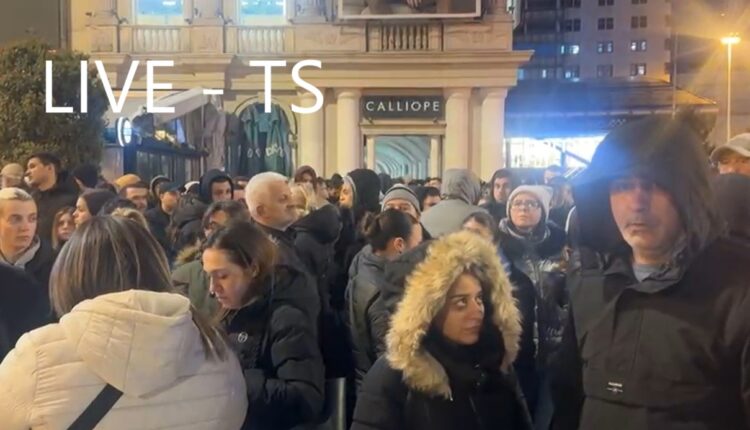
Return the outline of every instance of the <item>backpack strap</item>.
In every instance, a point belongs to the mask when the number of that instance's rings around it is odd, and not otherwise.
[[[67,430],[93,430],[103,418],[112,408],[122,395],[121,391],[109,384],[108,383]]]

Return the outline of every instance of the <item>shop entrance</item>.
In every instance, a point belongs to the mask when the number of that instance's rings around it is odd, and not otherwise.
[[[440,169],[440,140],[440,136],[420,135],[367,135],[365,160],[367,167],[379,173],[384,173],[394,178],[403,177],[411,179],[424,179],[431,176],[437,176]]]

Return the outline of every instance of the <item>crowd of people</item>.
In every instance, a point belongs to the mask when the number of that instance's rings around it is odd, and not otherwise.
[[[573,179],[560,166],[549,166],[538,178],[501,168],[485,184],[469,169],[449,169],[439,178],[420,180],[396,179],[362,168],[324,180],[311,166],[300,167],[292,179],[269,171],[246,179],[215,169],[184,185],[159,175],[148,182],[131,173],[107,183],[93,164],[64,169],[56,155],[41,153],[2,168],[0,190],[0,421],[3,430],[59,428],[268,430],[272,429],[363,430],[426,429],[599,430],[603,429],[726,430],[750,429],[750,134],[740,135],[706,155],[701,134],[685,118],[665,119],[653,117],[619,126],[602,141],[588,167]]]

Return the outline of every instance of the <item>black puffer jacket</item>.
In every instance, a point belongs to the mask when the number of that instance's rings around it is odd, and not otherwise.
[[[330,308],[330,292],[331,284],[336,268],[334,260],[334,245],[339,236],[341,225],[338,209],[332,205],[325,205],[297,221],[291,229],[295,231],[294,247],[300,259],[317,282],[322,302],[322,307],[325,312]]]
[[[22,334],[44,325],[50,322],[48,315],[49,300],[47,291],[31,277],[22,270],[4,264],[0,264],[0,310],[0,362],[10,350],[14,348],[17,341]]]
[[[331,291],[332,285],[336,276],[337,266],[334,260],[335,251],[334,246],[341,229],[341,223],[338,209],[332,205],[325,205],[299,220],[291,229],[295,232],[294,239],[294,250],[316,283],[321,304],[319,333],[321,348],[326,369],[326,377],[331,378],[349,376],[352,368],[351,349],[349,345],[344,317],[343,313],[332,306]]]
[[[379,359],[366,376],[356,408],[352,430],[422,430],[463,429],[467,430],[500,429],[524,430],[532,428],[520,391],[513,375],[511,364],[516,357],[521,330],[519,314],[512,297],[512,286],[503,272],[495,248],[471,232],[459,232],[437,240],[429,247],[426,258],[418,265],[408,279],[405,294],[393,317],[387,339],[387,354]],[[463,347],[450,343],[430,327],[443,306],[449,289],[465,268],[477,264],[492,281],[485,300],[485,319],[479,342],[473,346]]]
[[[388,260],[373,253],[372,248],[368,245],[356,256],[350,268],[350,279],[347,292],[348,324],[355,364],[355,379],[359,388],[365,376],[377,359],[385,351],[384,336],[387,331],[388,323],[388,314],[379,306],[374,306],[380,295],[382,287],[385,283],[385,266]]]
[[[589,430],[609,429],[614,430],[656,429],[663,430],[738,430],[750,427],[750,359],[750,318],[750,249],[717,236],[719,221],[713,210],[707,172],[707,161],[699,138],[689,123],[679,120],[649,119],[625,125],[609,134],[597,150],[589,169],[574,186],[581,229],[581,266],[570,278],[573,319],[565,337],[566,346],[558,361],[557,386],[559,394],[557,428]],[[609,187],[612,179],[633,174],[647,175],[669,193],[682,221],[684,240],[675,243],[672,260],[640,282],[635,277],[631,262],[632,253],[615,224],[609,202]],[[579,396],[574,393],[577,386],[582,389]]]
[[[45,191],[33,190],[32,195],[37,205],[38,219],[37,234],[46,240],[51,240],[52,235],[54,217],[59,210],[67,206],[75,208],[79,194],[79,191],[73,179],[69,176],[67,172],[62,172],[58,177],[57,183],[50,189]]]
[[[566,244],[566,233],[550,222],[542,229],[543,233],[535,239],[521,236],[513,230],[512,224],[506,218],[501,224],[500,245],[514,269],[515,277],[526,277],[524,281],[515,284],[518,288],[532,286],[532,292],[522,291],[518,293],[525,296],[534,296],[533,307],[525,310],[524,321],[531,320],[535,322],[532,335],[537,349],[534,353],[538,366],[546,368],[549,356],[556,350],[561,341],[563,327],[567,317],[568,304],[565,289],[565,276],[563,262],[563,251]]]
[[[728,232],[732,237],[750,244],[750,177],[739,174],[724,174],[718,176],[714,179],[712,184],[716,195],[717,207],[726,225]]]
[[[232,345],[238,353],[245,377],[249,401],[247,418],[242,430],[293,429],[303,429],[314,428],[314,424],[319,420],[324,401],[324,369],[315,331],[315,320],[310,316],[316,312],[317,295],[313,289],[300,289],[297,280],[302,276],[295,267],[280,263],[263,289],[263,295],[257,300],[237,311],[231,313],[223,320]]]

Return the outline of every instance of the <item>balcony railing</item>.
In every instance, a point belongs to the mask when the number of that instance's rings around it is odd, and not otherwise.
[[[430,51],[430,24],[383,24],[379,26],[378,31],[380,38],[380,51]]]
[[[150,53],[152,52],[159,53],[180,52],[185,51],[189,44],[183,45],[185,38],[189,36],[189,32],[183,27],[144,26],[142,27],[134,27],[132,32],[133,42],[133,51],[139,53]]]
[[[254,28],[240,28],[237,33],[238,37],[238,53],[246,54],[261,53],[269,54],[282,53],[285,51],[285,31],[284,27],[258,27]]]
[[[425,22],[373,22],[344,25],[318,24],[301,24],[278,26],[192,25],[170,26],[116,25],[98,25],[89,27],[89,52],[111,52],[144,54],[162,53],[268,55],[330,52],[339,54],[378,53],[412,53],[422,55],[445,51],[503,51],[512,49],[511,44],[512,21],[509,15],[482,23],[429,21]],[[539,36],[521,36],[526,39]]]

